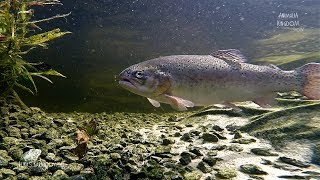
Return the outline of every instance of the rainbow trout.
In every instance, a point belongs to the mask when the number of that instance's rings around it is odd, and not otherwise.
[[[220,50],[210,55],[178,55],[166,56],[153,59],[133,65],[122,71],[119,76],[120,77],[119,84],[124,88],[134,93],[147,98],[152,105],[156,107],[160,107],[160,103],[170,104],[175,109],[182,111],[187,110],[188,107],[201,106],[224,103],[232,106],[231,102],[248,101],[252,101],[263,107],[268,107],[273,104],[276,92],[297,91],[311,99],[320,99],[320,63],[310,63],[291,71],[285,71],[273,65],[264,66],[249,64],[239,50],[230,49],[228,50]]]

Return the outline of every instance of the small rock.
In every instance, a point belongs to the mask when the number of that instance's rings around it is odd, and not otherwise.
[[[159,156],[159,157],[164,154],[170,154],[171,148],[170,146],[158,146],[155,150],[155,155]]]
[[[25,162],[36,162],[41,154],[41,150],[39,149],[31,149],[25,153],[24,154],[22,157],[22,161]]]
[[[238,152],[244,151],[243,150],[243,148],[241,146],[237,145],[230,145],[227,149],[231,151]]]
[[[211,128],[215,131],[222,132],[224,129],[217,125],[215,125]]]
[[[28,167],[23,165],[24,164],[16,163],[18,164],[14,166],[13,170],[18,173],[26,172],[29,168]]]
[[[282,176],[278,176],[278,178],[289,179],[307,179],[305,180],[310,179],[310,177],[297,175],[280,175]]]
[[[209,173],[211,170],[210,165],[209,167],[206,163],[202,162],[199,162],[197,166],[197,168],[203,172],[204,173]]]
[[[189,151],[194,154],[198,156],[203,156],[203,155],[200,150],[199,148],[191,148]]]
[[[29,168],[29,169],[32,175],[41,175],[41,174],[46,172],[48,170],[48,166],[47,162],[43,160],[40,160],[38,161],[30,164],[32,165]]]
[[[217,151],[215,150],[210,150],[212,151],[208,151],[206,155],[209,157],[217,156]]]
[[[11,126],[11,127],[7,129],[8,133],[8,135],[12,137],[21,138],[20,129],[16,127]]]
[[[222,168],[224,169],[219,169],[217,172],[216,176],[217,176],[222,179],[229,179],[233,178],[237,176],[236,170],[227,168]]]
[[[162,144],[162,145],[166,145],[164,146],[168,145],[173,144],[176,142],[172,139],[167,138],[163,139]]]
[[[242,127],[234,124],[230,124],[226,126],[226,129],[229,131],[234,132]]]
[[[234,143],[245,144],[249,144],[255,142],[256,142],[256,140],[252,138],[246,139],[248,138],[242,138],[238,139],[235,139],[230,142]]]
[[[10,147],[10,146],[15,145],[20,143],[20,140],[14,137],[4,137],[2,140],[4,145],[6,148],[7,149],[11,148]]]
[[[182,135],[180,139],[187,142],[191,142],[192,138],[191,139],[190,133],[186,133]]]
[[[191,161],[191,155],[189,153],[185,152],[181,153],[181,158],[179,160],[182,165],[188,165]]]
[[[210,149],[212,150],[216,150],[221,151],[227,148],[227,146],[225,145],[216,145],[218,146],[214,146]]]
[[[193,127],[193,124],[189,123],[184,126],[188,127]]]
[[[303,168],[307,168],[310,167],[310,164],[302,162],[302,161],[291,158],[285,157],[280,157],[279,160],[285,163],[295,166]]]
[[[234,138],[235,139],[239,139],[243,137],[240,131],[235,131]]]
[[[218,142],[219,140],[217,136],[213,134],[208,133],[204,133],[202,136],[203,141],[206,142]]]
[[[46,157],[45,158],[47,161],[52,162],[57,162],[61,161],[61,158],[56,156],[54,153],[48,153]]]
[[[187,180],[196,180],[200,179],[202,175],[198,172],[197,171],[193,171],[191,172],[187,172],[184,174],[184,178]]]
[[[11,176],[15,176],[16,174],[13,170],[4,168],[0,169],[0,174],[1,174],[5,177]]]
[[[174,135],[174,137],[180,137],[181,135],[181,133],[179,132],[175,132]]]
[[[227,138],[219,133],[215,132],[212,133],[218,137],[218,138],[222,140],[226,140]]]
[[[189,133],[190,133],[192,137],[197,136],[198,136],[202,133],[200,131],[196,130],[190,130]]]
[[[20,180],[29,180],[30,179],[28,174],[26,173],[20,173],[17,175],[17,179]],[[0,179],[1,179],[1,178],[0,177]]]
[[[53,174],[52,179],[55,180],[68,180],[69,178],[69,176],[62,170],[58,170]]]
[[[10,159],[6,158],[10,156],[5,157],[0,155],[0,169],[2,167],[6,167],[11,159],[11,156]]]
[[[169,122],[177,122],[178,121],[178,117],[176,116],[170,116],[168,119]]]
[[[241,164],[240,169],[243,173],[257,175],[267,175],[268,173],[264,171],[259,167],[253,164],[244,164],[246,165],[242,165]]]
[[[80,173],[80,172],[84,167],[84,165],[83,164],[75,163],[70,163],[72,164],[68,164],[65,170],[66,173],[70,175],[74,175]]]
[[[278,154],[271,152],[271,150],[267,148],[255,148],[251,149],[251,152],[257,155],[264,156],[278,156]]]
[[[88,179],[92,178],[92,177],[94,174],[94,169],[92,168],[84,168],[84,169],[80,171],[80,175],[84,176],[87,180]]]
[[[272,165],[273,164],[272,161],[266,159],[262,159],[261,164],[268,165]]]
[[[8,151],[8,152],[12,158],[18,161],[22,159],[21,158],[23,157],[23,151],[20,147],[16,146],[12,146]]]
[[[210,157],[204,157],[203,160],[203,162],[207,163],[209,166],[214,166],[216,164],[217,160],[216,158]]]

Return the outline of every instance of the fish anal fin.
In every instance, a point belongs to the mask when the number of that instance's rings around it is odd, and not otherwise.
[[[178,97],[165,94],[165,96],[164,94],[165,98],[171,103],[169,103],[171,106],[173,108],[180,111],[186,111],[187,109],[187,107],[194,107],[194,106],[193,102],[183,99]]]
[[[272,94],[272,95],[265,96],[256,98],[253,100],[253,102],[263,108],[269,108],[275,105],[276,105],[276,99],[275,101],[276,94]]]
[[[160,108],[160,103],[158,101],[148,98],[147,97],[148,100],[153,106],[158,108],[159,106]]]
[[[229,49],[225,50],[219,50],[215,52],[214,51],[211,55],[217,58],[227,61],[235,63],[240,63],[247,62],[247,60],[246,58],[239,50],[235,49]]]

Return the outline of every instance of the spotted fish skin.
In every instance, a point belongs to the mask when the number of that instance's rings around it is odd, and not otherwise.
[[[166,56],[153,59],[131,66],[123,71],[120,75],[122,79],[135,85],[129,88],[125,85],[119,82],[124,88],[141,96],[147,97],[154,106],[159,107],[159,102],[169,104],[174,108],[178,110],[185,110],[189,107],[210,105],[218,103],[242,101],[252,100],[262,106],[270,104],[277,92],[293,91],[298,91],[308,95],[313,94],[312,99],[319,99],[320,95],[313,92],[315,88],[319,88],[320,80],[313,80],[319,78],[319,74],[320,64],[312,63],[312,69],[308,66],[314,76],[312,77],[313,81],[309,86],[308,92],[303,92],[310,76],[310,70],[306,71],[306,66],[299,69],[289,71],[285,71],[273,66],[262,66],[245,63],[239,61],[236,65],[232,62],[209,55],[174,55],[172,56]],[[144,80],[139,80],[134,76],[136,72],[141,72]],[[140,91],[148,89],[150,91]]]

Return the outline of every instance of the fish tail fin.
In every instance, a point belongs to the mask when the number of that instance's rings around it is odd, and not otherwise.
[[[301,81],[300,93],[301,93],[311,99],[314,99],[319,100],[320,98],[320,63],[309,63],[305,65],[297,69],[297,70],[300,75],[302,82]]]

